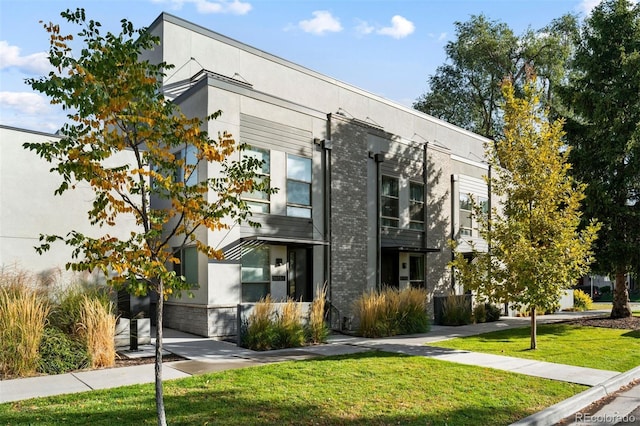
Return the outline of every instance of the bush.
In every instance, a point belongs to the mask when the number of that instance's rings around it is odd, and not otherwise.
[[[442,308],[442,316],[441,321],[442,325],[449,325],[454,326],[471,324],[474,321],[470,304],[466,295],[458,295],[450,294],[445,299]]]
[[[48,301],[35,288],[31,286],[22,274],[11,275],[3,271],[0,280],[0,373],[7,376],[27,376],[35,374],[40,360],[39,348],[42,338],[49,309]]]
[[[573,294],[574,296],[574,306],[575,310],[582,311],[590,310],[592,307],[592,300],[590,296],[581,290],[574,290]]]
[[[266,298],[261,299],[255,306],[253,311],[247,319],[243,321],[241,333],[241,346],[254,350],[269,350],[275,339],[275,331],[273,318],[274,312],[274,307],[270,295],[267,295]]]
[[[474,307],[473,312],[473,318],[476,323],[483,323],[487,322],[487,315],[486,308],[485,304],[478,304]]]
[[[84,343],[66,334],[60,329],[53,327],[46,327],[39,347],[40,357],[38,368],[38,372],[45,374],[59,374],[81,369],[88,367],[90,363],[88,354]]]
[[[362,295],[355,303],[355,308],[359,323],[358,334],[365,337],[379,337],[403,334],[423,333],[428,331],[430,326],[426,310],[427,294],[423,289],[408,288],[401,291],[397,289],[387,287],[380,291],[373,291]]]
[[[499,321],[502,313],[502,311],[499,307],[489,303],[485,303],[486,317],[486,321],[488,322],[492,322]]]
[[[109,367],[115,365],[115,335],[116,317],[112,314],[113,308],[110,304],[105,306],[101,300],[84,294],[81,302],[80,323],[78,324],[79,334],[85,342],[90,358],[92,368],[96,368]]]
[[[272,343],[273,349],[295,347],[299,347],[304,345],[306,341],[304,328],[301,322],[301,305],[293,300],[289,298],[283,306],[280,312],[276,314],[276,320],[274,325],[275,329],[275,341]]]
[[[306,330],[307,340],[311,343],[316,344],[325,342],[329,334],[329,329],[325,321],[326,286],[323,286],[322,289],[318,289],[310,308],[308,325]]]

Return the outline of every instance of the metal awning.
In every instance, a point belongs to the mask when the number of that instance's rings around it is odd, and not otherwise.
[[[440,252],[443,250],[440,248],[430,248],[418,247],[396,246],[384,246],[380,248],[383,250],[388,250],[402,252],[428,253],[433,253]]]
[[[294,245],[318,245],[327,246],[331,244],[327,241],[308,239],[299,239],[282,237],[268,236],[262,236],[258,235],[258,236],[243,237],[239,240],[244,241],[258,241],[268,243],[274,243]]]

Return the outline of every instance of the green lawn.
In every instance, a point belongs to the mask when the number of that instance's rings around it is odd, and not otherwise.
[[[483,368],[456,364],[431,359],[378,352],[276,364],[204,375],[168,382],[164,385],[168,424],[283,425],[385,425],[389,424],[450,425],[508,424],[582,391],[587,387]],[[133,425],[156,424],[153,385],[139,385],[109,390],[31,400],[0,405],[0,424]]]
[[[622,372],[640,365],[640,331],[636,331],[590,327],[581,327],[564,324],[538,325],[538,350],[530,350],[530,327],[497,331],[480,335],[449,340],[435,343],[435,346],[511,356]]]

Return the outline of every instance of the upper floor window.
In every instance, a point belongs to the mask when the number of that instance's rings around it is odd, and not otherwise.
[[[269,192],[261,191],[242,192],[242,197],[246,202],[252,212],[263,213],[270,213],[270,197]],[[254,158],[262,162],[262,166],[257,172],[258,176],[254,179],[261,181],[263,181],[270,178],[270,151],[264,149],[249,147],[243,151],[243,156],[249,158]]]
[[[460,235],[465,236],[471,236],[475,233],[478,234],[478,221],[474,214],[474,207],[471,195],[467,194],[460,194]],[[484,215],[488,214],[489,208],[488,198],[484,197],[476,197],[476,201],[481,213]]]
[[[420,183],[410,182],[409,189],[409,201],[410,223],[410,229],[419,230],[424,230],[424,185]]]
[[[311,190],[312,168],[311,159],[300,157],[293,155],[287,155],[287,215],[296,217],[311,218]]]
[[[471,198],[468,194],[460,194],[459,201],[459,211],[460,231],[460,235],[465,236],[472,236],[472,214],[473,206]]]
[[[381,226],[398,227],[399,225],[399,182],[397,178],[386,176],[383,175],[381,184]]]
[[[197,155],[197,150],[194,146],[188,145],[185,148],[179,151],[174,154],[176,162],[180,162],[181,167],[175,171],[174,182],[184,182],[188,186],[195,185],[198,181],[197,166],[198,162]]]

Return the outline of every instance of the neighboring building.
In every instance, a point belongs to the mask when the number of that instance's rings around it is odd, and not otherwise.
[[[186,115],[204,117],[219,109],[223,115],[206,128],[213,136],[219,131],[230,131],[236,139],[251,146],[246,153],[266,160],[262,172],[279,191],[271,196],[262,193],[244,194],[254,211],[253,219],[263,227],[233,226],[225,232],[204,232],[198,237],[211,246],[224,250],[225,261],[212,260],[188,247],[182,254],[181,272],[199,284],[192,298],[170,299],[165,306],[165,325],[204,336],[235,335],[237,303],[254,302],[268,294],[279,300],[288,296],[310,302],[318,288],[327,283],[332,328],[350,327],[353,316],[353,303],[361,294],[384,285],[425,287],[431,296],[448,292],[452,285],[448,263],[451,259],[450,239],[460,237],[462,251],[469,250],[468,239],[482,246],[470,209],[470,197],[488,204],[489,196],[483,176],[488,174],[488,165],[483,161],[485,138],[170,15],[162,13],[149,28],[162,41],[159,47],[143,56],[155,62],[163,61],[175,65],[164,81],[166,95],[179,105]],[[220,173],[215,163],[199,167],[197,176],[204,178]]]
[[[99,236],[98,232],[105,232],[90,226],[87,213],[93,201],[93,194],[87,186],[78,185],[74,190],[65,191],[61,196],[54,196],[54,192],[60,185],[63,179],[56,173],[49,172],[53,165],[40,158],[35,152],[22,148],[25,142],[38,143],[55,142],[60,138],[56,135],[26,130],[0,125],[0,267],[33,274],[46,284],[59,280],[63,282],[72,280],[70,275],[65,272],[65,264],[72,260],[71,255],[73,248],[60,243],[52,244],[51,249],[41,255],[36,252],[35,247],[40,245],[39,234],[55,234],[63,236],[73,230],[92,236]],[[109,231],[113,236],[126,238],[132,229],[136,229],[135,220],[123,218],[114,227],[110,227]]]

